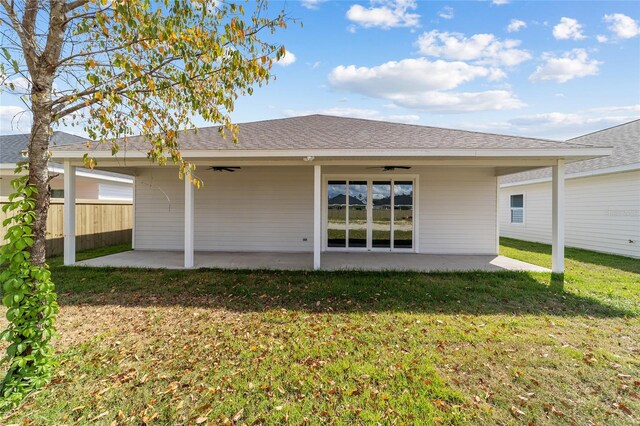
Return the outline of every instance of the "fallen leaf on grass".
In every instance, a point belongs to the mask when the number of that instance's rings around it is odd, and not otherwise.
[[[176,381],[172,382],[171,382],[165,390],[165,391],[160,393],[160,395],[161,395],[174,392],[177,389],[179,385],[180,384]]]
[[[554,405],[550,404],[546,404],[545,407],[545,408],[558,417],[565,417],[565,414],[562,412],[556,409]]]
[[[244,408],[242,408],[232,417],[232,421],[234,422],[238,422],[242,417],[243,416]]]
[[[525,413],[517,408],[518,407],[513,406],[512,405],[510,410],[512,414],[516,417],[519,417],[525,415]]]
[[[106,416],[110,413],[109,412],[108,410],[104,412],[100,414],[89,420],[91,421],[94,421]]]
[[[631,416],[633,414],[631,410],[625,405],[623,403],[617,402],[612,404],[613,407],[619,409],[625,413]]]

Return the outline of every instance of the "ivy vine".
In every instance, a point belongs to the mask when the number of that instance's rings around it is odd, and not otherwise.
[[[0,335],[0,339],[8,341],[8,345],[5,357],[0,361],[6,368],[6,375],[0,385],[0,410],[4,411],[18,404],[26,394],[41,387],[51,379],[56,362],[53,356],[53,348],[50,342],[55,334],[55,321],[58,310],[57,298],[48,265],[40,266],[34,265],[30,260],[30,249],[33,245],[33,237],[32,224],[35,218],[35,209],[37,188],[29,183],[29,175],[22,175],[11,182],[13,192],[2,209],[8,217],[2,224],[8,227],[4,243],[0,248],[0,281],[3,291],[2,303],[7,309],[6,314],[8,326]],[[16,173],[20,173],[27,168],[23,163],[16,168]]]

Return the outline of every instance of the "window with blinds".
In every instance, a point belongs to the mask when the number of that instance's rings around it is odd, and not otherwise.
[[[524,223],[524,194],[515,194],[510,196],[510,222],[513,224],[520,224]]]

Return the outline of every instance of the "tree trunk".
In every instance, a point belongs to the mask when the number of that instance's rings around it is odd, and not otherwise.
[[[41,78],[33,78],[33,84],[31,96],[32,105],[33,123],[28,151],[29,163],[29,183],[37,188],[35,211],[35,220],[32,227],[34,243],[30,251],[32,263],[37,266],[44,266],[46,259],[46,224],[50,202],[50,192],[48,166],[49,152],[49,142],[52,122],[51,109],[48,105],[51,96],[52,78],[47,76]]]

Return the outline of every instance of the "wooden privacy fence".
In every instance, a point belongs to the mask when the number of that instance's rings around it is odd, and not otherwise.
[[[117,244],[128,243],[132,242],[132,225],[133,209],[131,201],[81,200],[76,200],[76,250],[83,250]],[[63,254],[64,228],[63,222],[64,207],[62,199],[52,199],[47,220],[47,256]],[[4,238],[8,227],[1,226],[7,215],[0,210],[0,245],[5,242]],[[7,199],[0,200],[0,205],[7,204]]]

